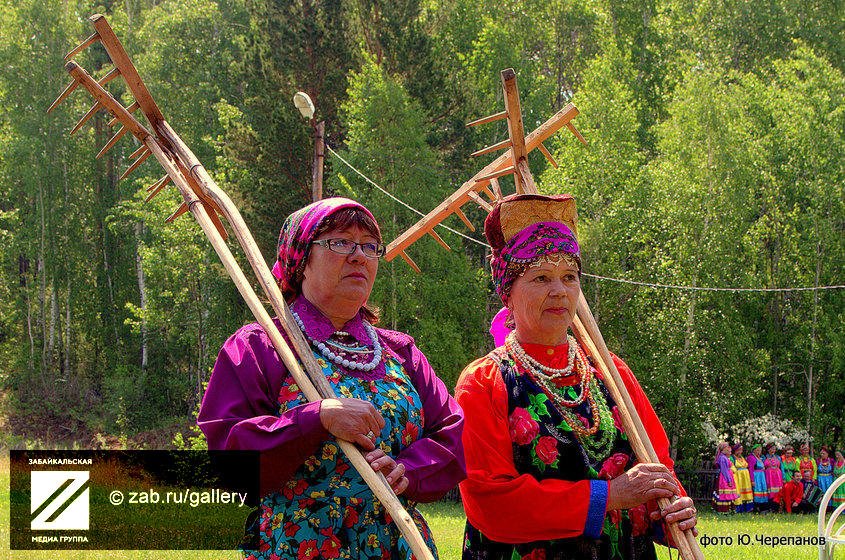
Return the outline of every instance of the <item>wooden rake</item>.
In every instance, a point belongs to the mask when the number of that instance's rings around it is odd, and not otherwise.
[[[450,215],[455,214],[472,232],[476,229],[461,209],[464,204],[472,201],[489,213],[493,209],[492,203],[503,197],[498,178],[513,173],[518,192],[536,192],[536,187],[527,163],[527,154],[536,148],[540,150],[556,168],[557,164],[542,143],[566,125],[582,142],[587,143],[571,122],[580,113],[573,104],[569,103],[530,134],[525,137],[514,69],[506,69],[502,73],[506,110],[471,122],[466,126],[474,126],[507,119],[509,135],[508,139],[474,152],[472,156],[478,156],[504,149],[509,150],[485,166],[439,205],[387,246],[386,260],[390,261],[399,254],[418,274],[421,270],[405,251],[411,245],[425,235],[431,235],[444,249],[451,249],[433,229]],[[482,192],[489,200],[481,197]]]
[[[97,14],[90,18],[96,32],[66,55],[66,69],[74,79],[47,111],[51,111],[80,85],[94,97],[95,105],[71,131],[76,131],[100,109],[114,116],[110,126],[121,124],[122,128],[107,142],[97,157],[101,156],[129,131],[142,145],[130,158],[132,162],[121,179],[133,171],[152,153],[167,174],[149,188],[148,202],[171,181],[183,197],[183,203],[166,221],[171,221],[189,211],[195,218],[210,241],[231,278],[257,320],[269,337],[276,351],[298,386],[309,401],[336,397],[315,358],[309,344],[295,322],[279,288],[240,213],[226,193],[219,188],[196,157],[164,119],[154,100],[104,16]],[[397,497],[383,475],[373,470],[359,449],[351,442],[338,440],[340,447],[389,514],[410,546],[417,559],[434,559],[414,522]],[[227,234],[221,218],[228,222],[293,347],[291,348],[273,321],[226,244]],[[98,81],[71,58],[97,41],[101,42],[115,67]],[[105,83],[119,76],[123,77],[135,101],[126,108],[105,89]],[[144,127],[133,115],[139,108],[151,128]]]
[[[575,105],[568,104],[528,136],[524,136],[519,94],[513,69],[505,69],[501,74],[505,103],[505,111],[470,122],[468,126],[483,124],[507,118],[509,138],[471,154],[475,157],[501,149],[508,150],[486,166],[428,214],[388,245],[386,260],[390,260],[398,254],[418,272],[419,268],[404,251],[425,234],[432,235],[443,247],[450,249],[434,231],[434,227],[454,212],[472,231],[476,230],[459,208],[471,199],[489,212],[493,206],[479,197],[478,191],[485,192],[493,202],[503,197],[497,178],[513,173],[517,193],[539,194],[527,163],[527,153],[538,147],[554,167],[558,165],[542,143],[565,125],[583,144],[587,143],[570,121],[579,114]],[[660,463],[659,458],[612,358],[583,293],[579,297],[572,328],[578,341],[595,361],[620,412],[623,425],[639,462]],[[703,555],[691,530],[681,531],[677,524],[667,524],[671,536],[684,560],[703,560]],[[658,501],[661,509],[670,504],[667,498]],[[494,188],[494,193],[488,189],[489,184]]]

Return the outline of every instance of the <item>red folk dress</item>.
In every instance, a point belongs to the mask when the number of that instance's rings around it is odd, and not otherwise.
[[[626,511],[607,511],[608,480],[632,467],[636,461],[622,429],[618,411],[600,379],[598,383],[612,413],[614,424],[608,428],[617,438],[604,457],[591,456],[540,388],[514,364],[503,346],[464,368],[454,394],[465,413],[463,438],[468,478],[459,484],[467,519],[463,558],[486,560],[520,558],[572,559],[581,558],[654,558],[653,540],[663,540],[662,524],[652,525],[645,506]],[[672,469],[668,439],[651,405],[629,368],[619,358],[613,358],[662,463]],[[552,347],[523,343],[525,351],[546,366],[559,369],[567,365],[568,344]]]

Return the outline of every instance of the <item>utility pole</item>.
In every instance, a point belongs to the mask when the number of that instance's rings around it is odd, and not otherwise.
[[[324,155],[324,146],[325,121],[319,121],[314,127],[314,158],[312,166],[312,203],[321,200],[323,196],[323,177]]]
[[[312,164],[312,201],[315,202],[322,199],[323,170],[325,141],[324,139],[325,131],[325,122],[321,121],[317,122],[315,116],[315,107],[309,95],[303,92],[297,92],[294,96],[294,103],[304,118],[309,120],[314,133],[314,156]]]

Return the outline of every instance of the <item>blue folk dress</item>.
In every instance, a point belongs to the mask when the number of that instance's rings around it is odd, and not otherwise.
[[[764,504],[768,503],[769,499],[764,461],[762,457],[757,457],[753,454],[748,456],[747,461],[750,467],[752,466],[751,461],[754,460],[753,469],[748,469],[753,472],[753,500],[755,504]]]
[[[829,459],[827,464],[823,464],[820,460],[817,464],[817,476],[819,489],[824,493],[833,484],[833,461]]]
[[[243,549],[247,560],[272,560],[329,558],[410,560],[413,556],[407,543],[362,478],[347,460],[335,439],[331,438],[323,442],[316,453],[306,459],[280,491],[268,495],[261,500],[257,519],[248,530]],[[337,395],[370,401],[387,422],[376,440],[376,445],[393,458],[422,435],[425,421],[421,400],[411,380],[399,362],[391,356],[385,356],[386,375],[382,379],[369,380],[342,373],[316,351],[315,356]],[[283,384],[278,399],[280,413],[307,402],[292,377],[288,376]],[[399,496],[418,527],[430,550],[437,557],[436,549],[426,522],[413,503]]]

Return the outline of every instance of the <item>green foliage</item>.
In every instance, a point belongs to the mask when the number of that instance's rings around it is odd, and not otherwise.
[[[452,388],[461,369],[484,348],[482,308],[461,306],[460,302],[484,301],[484,288],[467,256],[461,251],[446,252],[432,241],[426,240],[415,245],[412,257],[427,274],[418,275],[401,260],[383,264],[371,299],[382,311],[382,326],[413,335],[439,374]],[[427,128],[424,113],[399,82],[371,59],[361,70],[351,76],[348,102],[343,105],[343,114],[348,127],[347,150],[341,155],[356,167],[366,167],[371,178],[413,207],[432,208],[452,191],[437,153],[426,144]],[[340,171],[337,184],[330,183],[339,192],[357,199],[369,207],[379,222],[385,239],[391,240],[416,221],[417,216],[359,179]],[[460,240],[448,239],[454,245]]]
[[[37,438],[126,439],[138,432],[192,417],[218,347],[250,316],[198,228],[187,217],[165,226],[161,220],[182,202],[171,188],[144,205],[145,188],[162,175],[151,159],[128,181],[115,180],[138,144],[126,139],[99,161],[93,156],[111,134],[101,113],[70,139],[66,133],[92,103],[79,91],[49,116],[44,110],[69,80],[62,70],[62,54],[91,31],[85,18],[96,9],[107,15],[168,120],[241,209],[269,262],[283,217],[310,200],[313,123],[304,123],[290,101],[297,90],[313,98],[330,147],[405,203],[427,213],[488,161],[471,160],[466,154],[506,137],[505,122],[467,129],[464,122],[502,110],[501,70],[512,66],[517,71],[526,131],[532,130],[571,99],[581,111],[575,123],[589,141],[584,147],[565,130],[546,143],[561,166],[554,170],[535,152],[529,159],[542,191],[576,194],[585,267],[583,288],[610,348],[627,360],[654,403],[680,460],[689,466],[712,454],[707,436],[773,413],[826,444],[845,442],[840,406],[845,398],[845,297],[842,291],[741,293],[659,289],[609,281],[592,275],[676,285],[767,288],[842,284],[845,124],[841,6],[834,3],[643,0],[632,2],[413,0],[399,1],[148,0],[95,6],[86,2],[45,3],[0,1],[0,280],[0,374],[17,427]],[[407,251],[424,271],[418,276],[402,261],[383,262],[372,299],[382,310],[382,326],[411,333],[450,387],[465,364],[488,350],[487,321],[500,306],[491,291],[483,247],[439,229],[452,252],[425,238]],[[389,242],[420,217],[386,196],[327,153],[325,192],[355,197],[373,209]],[[96,45],[76,57],[99,78],[110,69],[103,49]],[[125,104],[130,101],[120,79],[108,86]],[[189,434],[174,444],[195,449],[202,441]],[[480,226],[484,211],[467,204],[469,219]],[[454,217],[448,225],[467,231]]]

